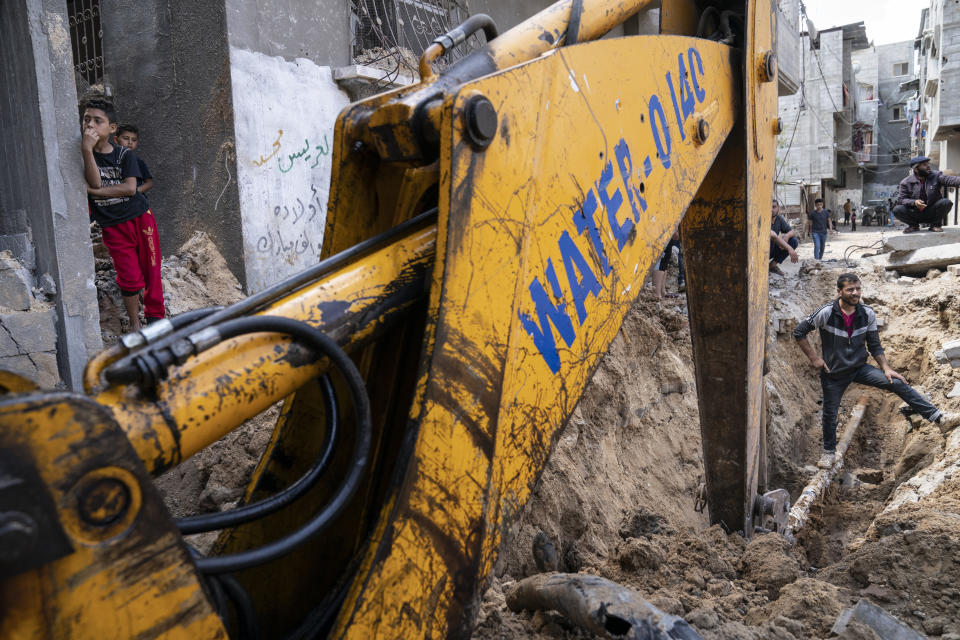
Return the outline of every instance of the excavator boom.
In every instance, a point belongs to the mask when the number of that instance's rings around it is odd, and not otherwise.
[[[702,2],[662,0],[660,35],[597,39],[651,2],[647,0],[563,0],[499,37],[489,20],[478,16],[436,41],[421,58],[421,83],[350,105],[337,120],[324,258],[316,267],[228,308],[203,311],[145,328],[92,360],[85,375],[86,395],[29,391],[0,399],[0,530],[18,544],[0,560],[0,637],[223,637],[256,633],[253,615],[269,637],[408,638],[468,637],[480,593],[559,436],[670,236],[679,228],[684,246],[710,521],[751,535],[757,510],[767,286],[766,261],[776,133],[776,66],[772,51],[774,15],[770,0],[716,3],[734,25],[712,39]],[[171,520],[151,480],[281,400],[281,417],[244,497],[242,513]],[[435,58],[480,28],[490,40],[484,48],[436,73]],[[185,545],[184,534],[221,530],[213,555],[201,557]]]

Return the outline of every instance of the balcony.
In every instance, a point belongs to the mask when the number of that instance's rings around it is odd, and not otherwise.
[[[876,127],[878,112],[878,105],[879,101],[876,98],[871,100],[860,100],[857,104],[855,123],[872,129]]]
[[[877,164],[877,160],[878,144],[865,144],[860,151],[855,152],[855,156],[858,164],[868,165]]]

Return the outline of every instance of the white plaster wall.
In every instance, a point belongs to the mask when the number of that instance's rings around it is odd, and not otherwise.
[[[291,61],[231,46],[230,53],[232,92],[235,123],[237,166],[246,278],[249,293],[256,292],[319,261],[326,216],[332,161],[333,128],[338,114],[350,101],[333,80],[330,67],[322,67],[302,57]]]

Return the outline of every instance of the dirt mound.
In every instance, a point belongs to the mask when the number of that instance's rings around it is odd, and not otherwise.
[[[241,286],[228,268],[224,259],[206,233],[197,232],[174,254],[163,259],[161,265],[161,273],[167,314],[173,316],[191,310],[217,305],[228,305],[243,298]],[[122,334],[130,329],[119,288],[115,282],[116,275],[110,255],[103,243],[99,231],[92,235],[102,336],[105,347],[114,344]]]

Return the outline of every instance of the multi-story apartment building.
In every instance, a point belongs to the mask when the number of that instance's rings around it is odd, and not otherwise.
[[[912,93],[901,86],[913,74],[913,41],[907,41],[877,46],[855,52],[853,58],[857,76],[858,110],[857,119],[864,143],[861,155],[864,160],[861,168],[863,186],[858,200],[865,205],[883,202],[896,197],[898,184],[908,172],[910,153],[909,127],[906,108]]]
[[[779,114],[784,127],[778,142],[777,175],[777,194],[788,212],[804,211],[816,196],[824,197],[828,207],[835,209],[847,198],[850,190],[862,191],[863,167],[876,162],[872,132],[875,127],[876,109],[868,99],[861,105],[858,99],[857,68],[853,63],[853,54],[870,48],[863,21],[819,31],[810,28],[800,36],[801,54],[800,89],[796,94],[780,97]]]
[[[915,43],[916,67],[912,80],[906,79],[901,88],[911,96],[904,102],[903,115],[909,127],[911,154],[929,156],[936,167],[943,171],[960,173],[960,64],[960,4],[943,0],[931,0],[929,7],[921,12],[920,27]],[[948,218],[948,222],[957,225],[957,208]],[[956,191],[950,188],[950,197],[956,201]]]

